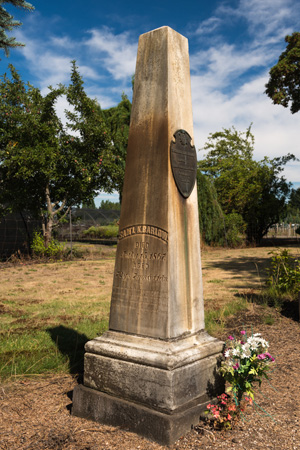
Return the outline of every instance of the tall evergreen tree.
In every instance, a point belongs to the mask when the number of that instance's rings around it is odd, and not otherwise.
[[[225,221],[223,212],[217,198],[217,193],[212,178],[201,173],[201,172],[198,168],[197,175],[198,205],[199,211],[199,221],[201,237],[202,241],[209,245],[218,244],[223,244],[225,240]]]
[[[0,3],[0,46],[4,51],[6,56],[9,56],[9,49],[15,47],[20,46],[24,46],[24,44],[16,41],[16,38],[7,36],[7,32],[13,31],[13,29],[22,25],[20,21],[14,19],[14,18],[3,6],[4,3],[8,3],[14,6],[19,8],[23,8],[30,11],[34,10],[34,7],[29,3],[24,0],[1,0]]]

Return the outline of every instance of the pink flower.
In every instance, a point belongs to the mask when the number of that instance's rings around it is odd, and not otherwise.
[[[247,334],[246,333],[245,329],[244,331],[243,329],[240,333],[243,335]]]
[[[227,420],[231,420],[232,418],[233,417],[229,414],[228,413]]]
[[[274,359],[268,351],[267,353],[266,351],[265,356],[269,358],[271,362],[275,361],[275,357]]]
[[[231,336],[228,336],[229,341],[230,340],[234,340],[234,337],[230,335]]]
[[[235,363],[237,364],[233,366],[233,369],[236,370],[239,368],[239,363]]]
[[[256,357],[260,360],[261,360],[265,359],[266,355],[265,354],[261,354]]]

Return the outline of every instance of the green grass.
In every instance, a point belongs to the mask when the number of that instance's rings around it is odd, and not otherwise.
[[[235,315],[241,311],[248,309],[248,303],[246,298],[241,297],[239,299],[229,302],[223,307],[219,309],[210,309],[205,312],[205,325],[206,331],[213,336],[223,331],[227,318]]]
[[[224,280],[218,279],[214,279],[206,281],[209,283],[220,284],[224,283]]]
[[[0,376],[2,380],[13,377],[31,376],[33,375],[55,373],[63,373],[68,372],[73,374],[82,373],[83,369],[83,364],[84,346],[87,341],[102,334],[108,327],[108,319],[96,320],[84,319],[80,321],[77,317],[78,322],[75,325],[72,321],[63,325],[59,322],[42,325],[40,321],[38,329],[33,329],[23,330],[11,328],[1,333],[0,346],[1,344],[0,367]]]
[[[95,277],[88,277],[89,283],[83,283],[87,268],[93,272],[94,263],[89,261],[68,263],[37,264],[31,269],[26,265],[19,271],[12,266],[9,270],[5,269],[5,275],[0,281],[0,379],[54,373],[68,373],[77,374],[83,371],[84,344],[89,340],[101,335],[108,327],[113,261],[106,260],[104,264],[95,262]],[[35,275],[33,280],[28,275],[29,271]]]

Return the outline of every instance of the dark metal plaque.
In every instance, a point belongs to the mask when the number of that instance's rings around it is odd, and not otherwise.
[[[175,141],[171,141],[171,156],[170,154],[172,171],[178,190],[184,198],[188,198],[193,190],[195,184],[197,171],[197,159],[195,146],[191,146],[191,136],[184,130],[177,130],[174,135]]]

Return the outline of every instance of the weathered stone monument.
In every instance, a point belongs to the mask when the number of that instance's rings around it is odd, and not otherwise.
[[[189,60],[187,39],[168,27],[162,27],[141,36],[139,41],[123,197],[118,244],[112,292],[109,331],[86,344],[84,385],[74,388],[73,414],[111,425],[122,425],[162,444],[170,444],[198,423],[200,414],[209,400],[224,387],[217,384],[216,365],[223,345],[204,331],[204,318],[196,180],[196,151],[192,142],[193,128]]]

